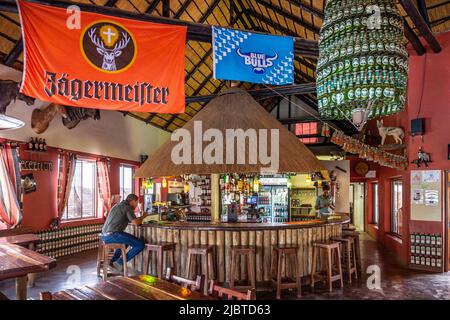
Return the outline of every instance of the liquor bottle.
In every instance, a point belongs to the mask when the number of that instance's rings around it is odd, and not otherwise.
[[[34,139],[32,138],[30,138],[30,140],[28,144],[28,148],[29,150],[33,150],[34,148]]]
[[[47,151],[47,144],[45,138],[43,141],[43,150],[46,151]]]
[[[32,150],[38,151],[39,149],[39,143],[38,138],[35,138],[34,143],[34,149]]]
[[[39,140],[39,151],[44,151],[44,147],[43,140],[41,137]]]

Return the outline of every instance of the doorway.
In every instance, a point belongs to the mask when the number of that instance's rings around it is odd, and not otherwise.
[[[350,202],[351,212],[352,224],[360,230],[364,231],[364,220],[365,194],[365,190],[364,183],[351,183],[350,188]]]

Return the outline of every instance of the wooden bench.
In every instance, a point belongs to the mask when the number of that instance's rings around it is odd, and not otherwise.
[[[179,276],[174,275],[172,270],[171,268],[167,268],[166,275],[166,280],[172,283],[175,283],[183,287],[185,287],[193,291],[201,292],[202,293],[204,292],[205,280],[205,276],[203,275],[197,275],[196,280],[187,279]]]
[[[251,290],[247,290],[247,292],[242,292],[220,286],[216,284],[214,280],[211,280],[209,285],[208,294],[213,297],[226,300],[256,300],[256,296],[255,292]]]

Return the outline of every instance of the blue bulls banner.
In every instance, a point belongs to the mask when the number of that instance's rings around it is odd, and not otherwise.
[[[245,81],[247,82],[280,85],[292,84],[294,81],[294,39],[290,37],[259,34],[218,27],[213,27],[214,75],[216,79]]]

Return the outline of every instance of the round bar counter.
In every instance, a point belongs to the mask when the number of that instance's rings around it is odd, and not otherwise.
[[[255,258],[256,282],[265,282],[270,280],[270,265],[273,245],[293,244],[298,246],[298,254],[300,265],[301,275],[305,276],[310,274],[312,262],[312,242],[328,240],[332,237],[341,235],[343,224],[349,223],[348,215],[340,214],[337,218],[327,221],[319,220],[283,223],[204,223],[182,222],[161,222],[144,224],[140,226],[129,225],[126,231],[142,239],[147,243],[168,242],[176,243],[175,259],[176,273],[185,277],[185,270],[188,247],[194,245],[212,245],[214,249],[214,264],[215,271],[214,278],[220,282],[229,282],[230,278],[231,257],[230,250],[231,246],[250,246],[255,248],[256,254]],[[237,281],[247,279],[246,260],[237,258]],[[142,253],[131,262],[134,269],[142,272]],[[152,257],[149,265],[152,273],[156,273],[156,257]],[[197,263],[197,274],[204,273],[201,263]],[[167,259],[165,257],[163,267],[165,271]]]

